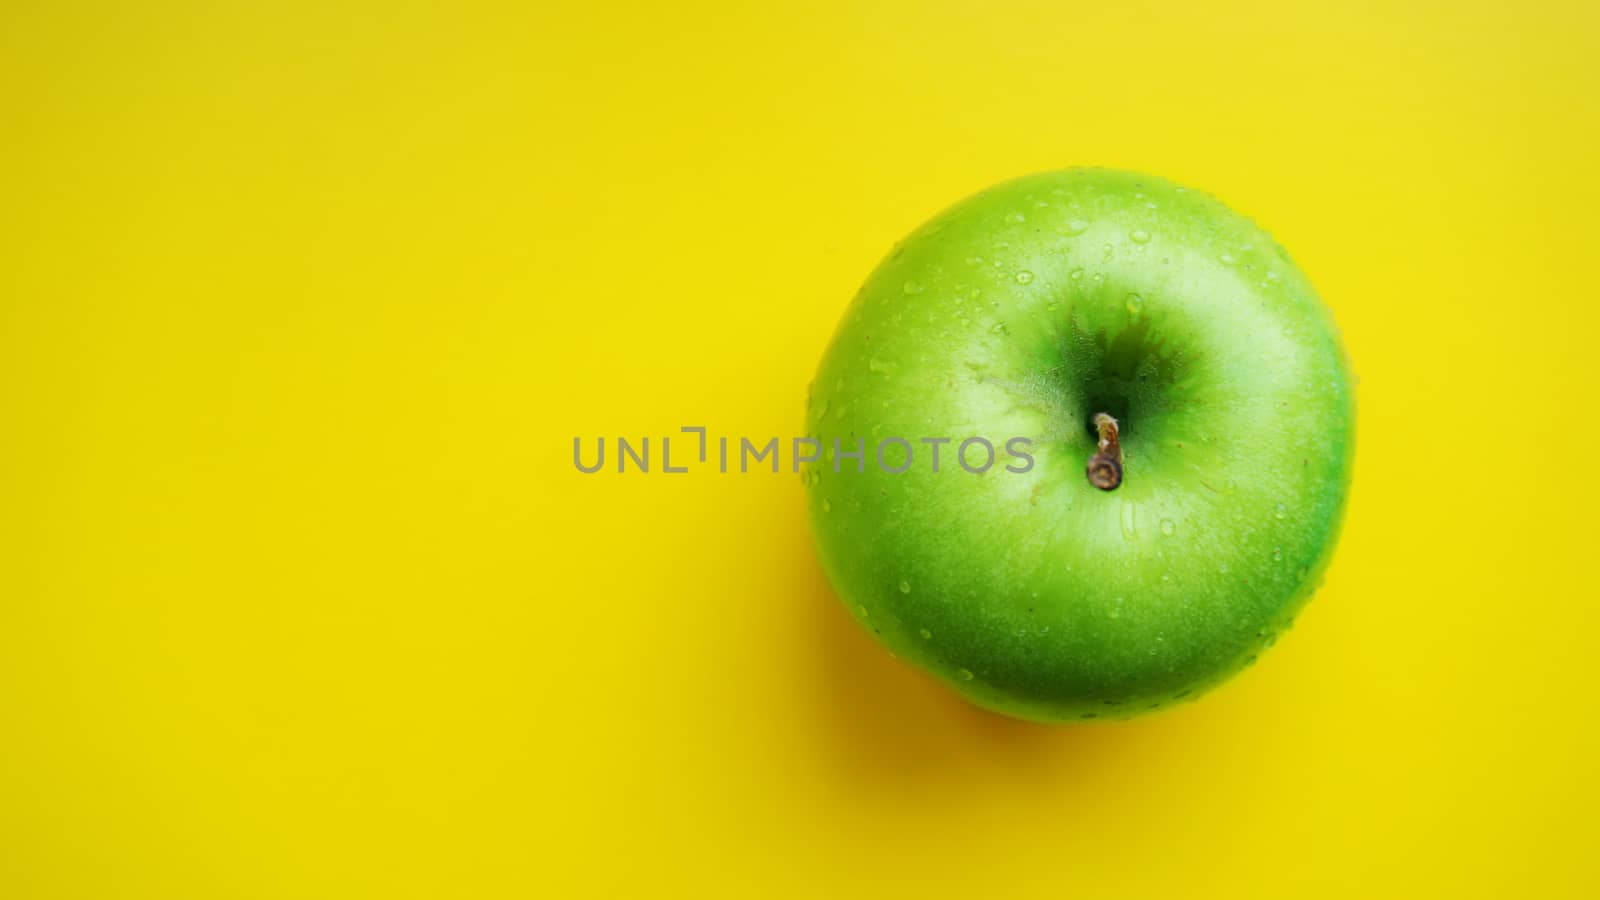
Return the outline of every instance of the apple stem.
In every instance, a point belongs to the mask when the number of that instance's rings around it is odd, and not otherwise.
[[[1091,420],[1098,433],[1097,452],[1088,460],[1087,475],[1090,484],[1106,492],[1117,488],[1122,482],[1122,464],[1123,456],[1119,441],[1119,427],[1116,419],[1105,413],[1097,413]]]

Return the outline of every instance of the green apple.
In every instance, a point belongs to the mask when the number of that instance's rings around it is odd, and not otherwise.
[[[1336,540],[1351,475],[1354,431],[1352,376],[1329,312],[1282,248],[1257,226],[1205,194],[1139,174],[1085,168],[1030,176],[985,191],[940,214],[897,246],[854,298],[820,364],[807,405],[807,433],[823,450],[802,474],[822,566],[854,617],[894,653],[931,673],[980,706],[1042,722],[1127,717],[1196,696],[1248,665],[1286,629],[1318,583]]]

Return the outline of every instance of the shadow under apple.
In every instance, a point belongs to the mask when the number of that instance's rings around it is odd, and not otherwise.
[[[996,779],[1025,791],[1043,788],[1069,792],[1107,772],[1162,755],[1162,747],[1177,738],[1179,716],[1130,721],[1052,726],[1012,719],[974,706],[914,667],[896,658],[864,632],[841,605],[815,559],[809,553],[797,562],[795,595],[804,606],[815,638],[814,671],[803,682],[814,686],[808,708],[822,739],[816,742],[830,752],[830,774],[853,791],[926,793],[932,788],[954,795],[965,786],[994,788]]]

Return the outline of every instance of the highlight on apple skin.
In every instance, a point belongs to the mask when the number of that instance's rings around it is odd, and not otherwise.
[[[1023,177],[965,199],[914,231],[877,267],[851,303],[819,365],[806,408],[806,433],[825,449],[802,474],[818,553],[831,584],[856,619],[896,655],[936,676],[973,703],[1016,717],[1052,722],[1129,717],[1198,696],[1256,660],[1284,632],[1315,589],[1336,543],[1351,477],[1354,442],[1353,378],[1330,313],[1281,247],[1259,227],[1210,196],[1155,177],[1113,170],[1074,169]]]

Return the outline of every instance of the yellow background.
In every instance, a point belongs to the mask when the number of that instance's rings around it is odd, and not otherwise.
[[[16,899],[631,896],[1594,896],[1597,842],[1596,327],[1600,16],[1591,2],[657,4],[79,4],[11,1],[0,16],[0,897]],[[869,642],[835,602],[815,565],[794,476],[580,476],[570,463],[572,437],[661,435],[692,424],[730,435],[794,435],[813,365],[851,293],[897,238],[956,198],[1013,175],[1079,163],[1142,169],[1206,189],[1259,220],[1289,248],[1335,310],[1360,378],[1360,457],[1345,535],[1324,590],[1263,662],[1200,703],[1133,723],[1051,730],[970,709]]]

